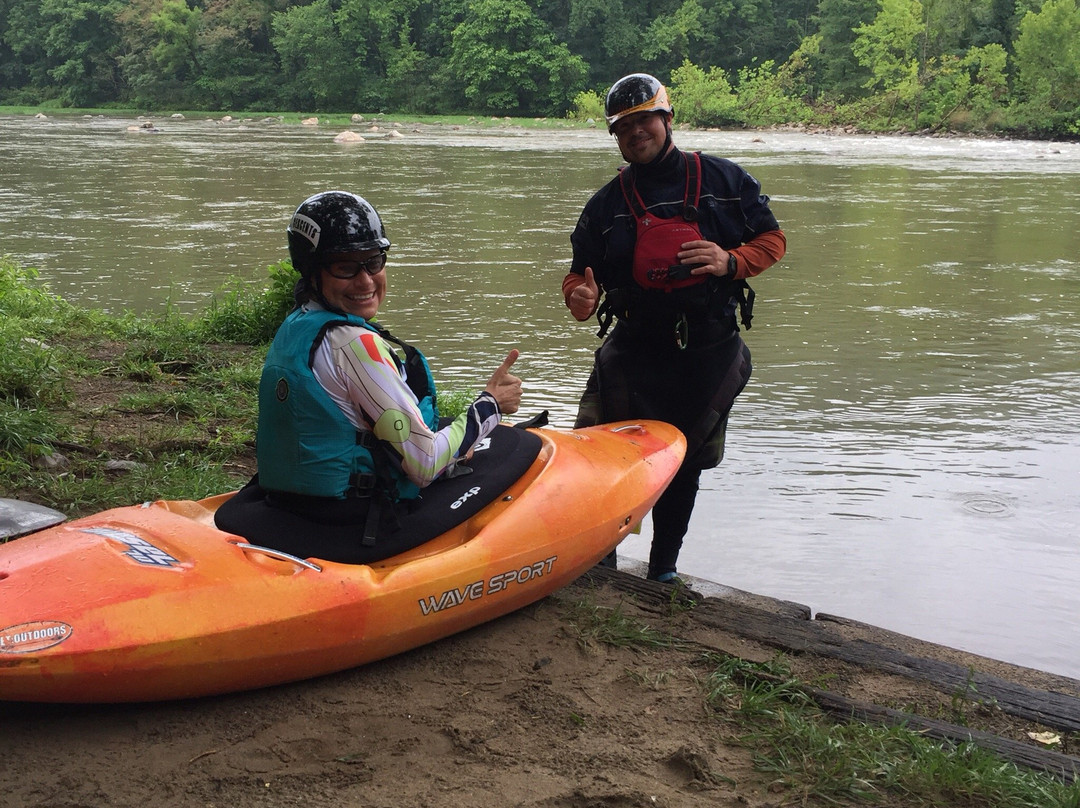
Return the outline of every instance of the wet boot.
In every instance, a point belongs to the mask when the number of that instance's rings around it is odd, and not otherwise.
[[[652,510],[653,534],[647,576],[648,580],[670,581],[676,573],[676,563],[695,503],[699,487],[700,469],[682,467]]]

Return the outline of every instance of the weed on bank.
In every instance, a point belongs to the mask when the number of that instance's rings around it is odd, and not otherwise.
[[[30,500],[77,516],[111,507],[162,498],[197,498],[236,488],[249,474],[245,458],[252,457],[257,403],[256,391],[265,347],[290,306],[294,276],[288,263],[271,267],[268,287],[262,291],[240,286],[223,294],[206,312],[189,320],[171,309],[157,317],[115,316],[73,306],[48,291],[34,271],[0,257],[0,483],[6,497]]]
[[[698,656],[695,666],[703,700],[716,721],[717,735],[726,743],[736,743],[752,750],[756,769],[771,778],[769,789],[784,806],[843,806],[874,805],[895,808],[1080,808],[1080,784],[1068,784],[1054,777],[1020,767],[973,743],[954,744],[929,738],[902,726],[878,726],[856,721],[841,722],[814,702],[808,685],[793,677],[782,654],[766,662],[754,662],[724,653],[708,652]],[[649,652],[688,647],[665,632],[628,615],[622,607],[600,607],[588,596],[566,605],[564,618],[583,648],[600,644]],[[655,688],[676,677],[676,672],[655,670],[657,656],[651,655],[642,670],[626,670],[626,679],[640,687]]]
[[[293,289],[298,276],[287,260],[269,267],[264,288],[236,282],[223,290],[203,312],[187,319],[171,308],[156,316],[112,315],[71,305],[48,290],[34,270],[0,256],[0,489],[4,497],[31,501],[76,517],[114,507],[160,499],[197,499],[239,488],[253,473],[258,384],[266,348],[293,305]],[[451,390],[439,395],[440,410],[446,415],[456,415],[472,402],[472,394]]]

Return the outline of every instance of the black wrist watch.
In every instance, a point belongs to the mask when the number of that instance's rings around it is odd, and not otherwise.
[[[735,255],[729,252],[727,264],[728,272],[728,277],[733,280],[734,280],[737,273],[737,260]]]

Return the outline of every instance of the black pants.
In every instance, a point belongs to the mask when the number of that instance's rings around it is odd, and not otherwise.
[[[648,575],[652,578],[676,571],[676,563],[695,503],[701,470],[717,466],[723,458],[728,412],[752,373],[750,352],[735,330],[696,331],[691,334],[690,347],[682,351],[656,344],[654,330],[638,335],[622,321],[596,353],[594,365],[579,404],[575,428],[608,422],[638,418],[660,420],[677,426],[687,438],[687,456],[671,484],[655,505],[652,514],[654,528]]]
[[[652,511],[653,534],[649,560],[647,578],[655,579],[664,574],[676,572],[677,561],[695,504],[700,479],[701,469],[684,464],[655,505]]]
[[[720,463],[724,454],[728,416],[725,415],[705,442],[697,447],[693,455],[686,457],[671,483],[654,506],[652,512],[653,533],[647,577],[651,579],[677,571],[677,561],[696,501],[701,472]],[[590,378],[580,404],[575,429],[601,423],[601,408],[595,371]],[[616,565],[616,554],[614,550],[602,563],[613,569]]]

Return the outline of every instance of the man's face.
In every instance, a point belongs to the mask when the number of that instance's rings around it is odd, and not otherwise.
[[[643,164],[650,162],[660,154],[667,139],[669,114],[665,112],[648,111],[633,114],[619,120],[613,125],[612,130],[624,159],[631,163]]]

